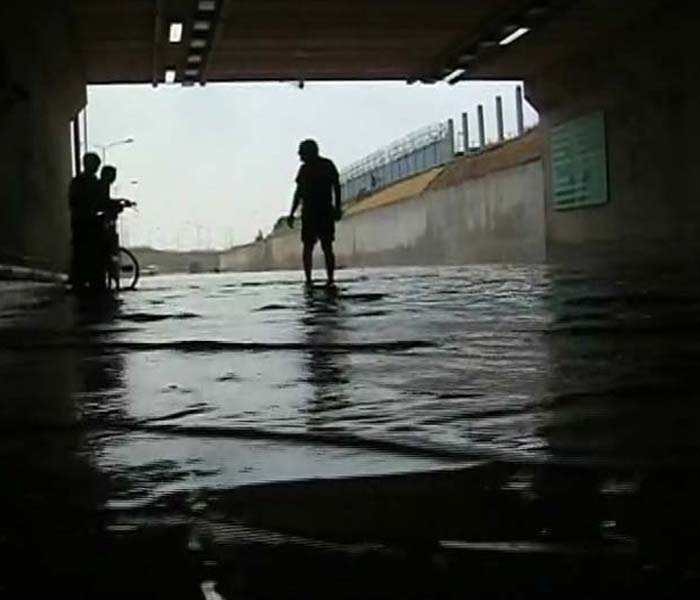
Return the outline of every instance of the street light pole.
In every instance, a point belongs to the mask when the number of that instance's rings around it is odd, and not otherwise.
[[[119,145],[130,144],[134,142],[134,138],[129,137],[125,139],[109,143],[104,145],[98,144],[92,144],[92,146],[101,150],[102,158],[102,165],[106,164],[107,151],[108,149]]]

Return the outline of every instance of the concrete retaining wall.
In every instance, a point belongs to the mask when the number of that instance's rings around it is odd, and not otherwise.
[[[547,185],[546,209],[548,260],[565,262],[578,261],[610,262],[687,260],[696,261],[700,246],[700,158],[698,105],[700,101],[700,61],[696,47],[697,27],[692,4],[642,2],[636,11],[626,12],[632,22],[625,27],[582,47],[574,54],[528,79],[529,96],[540,112],[545,139],[544,152],[547,183],[551,176],[550,137],[552,128],[568,120],[595,111],[603,111],[606,126],[609,200],[607,204],[559,211],[553,205],[551,186]],[[588,9],[602,21],[620,9],[611,3],[579,3],[571,18],[574,23],[591,21]]]
[[[82,65],[64,1],[38,0],[30,3],[3,2],[0,8],[0,179],[0,262],[63,270],[68,262],[70,233],[67,191],[72,172],[71,162],[70,121],[85,104],[85,89]]]
[[[418,196],[363,210],[360,203],[337,225],[336,250],[338,264],[344,266],[417,265],[439,265],[496,262],[539,262],[545,260],[544,203],[543,176],[537,134],[531,134],[527,139],[519,140],[489,151],[478,157],[461,159],[446,168]],[[221,269],[237,271],[300,268],[301,248],[298,230],[271,236],[263,241],[235,248],[221,255]],[[315,265],[323,266],[319,250]],[[373,199],[367,198],[366,204],[372,207]]]

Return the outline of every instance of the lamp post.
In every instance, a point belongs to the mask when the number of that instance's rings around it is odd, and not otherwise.
[[[134,138],[129,137],[125,139],[112,142],[104,145],[100,144],[92,144],[92,146],[101,150],[102,159],[102,163],[105,164],[106,162],[107,150],[110,148],[121,145],[130,144],[134,142]]]

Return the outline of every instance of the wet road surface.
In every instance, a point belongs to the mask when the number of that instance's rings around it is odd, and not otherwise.
[[[343,271],[338,294],[303,290],[297,272],[160,277],[145,280],[138,291],[98,301],[75,298],[56,288],[0,284],[0,373],[2,377],[0,472],[3,480],[0,591],[62,589],[87,597],[205,597],[215,587],[225,597],[369,597],[368,584],[377,597],[460,597],[465,589],[500,593],[643,588],[658,584],[667,594],[696,584],[698,563],[699,429],[700,286],[696,274],[642,270],[601,273],[543,267],[486,267]]]

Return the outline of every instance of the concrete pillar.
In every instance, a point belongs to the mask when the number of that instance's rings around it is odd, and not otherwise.
[[[448,151],[446,159],[450,160],[454,157],[455,153],[454,134],[454,123],[452,119],[449,119],[447,123],[448,129],[447,137],[448,141]]]
[[[520,137],[524,132],[524,121],[523,98],[523,91],[522,86],[517,86],[515,91],[516,109],[517,133]]]
[[[634,14],[634,26],[595,30],[596,44],[582,43],[561,61],[543,66],[528,76],[528,96],[540,113],[544,148],[546,207],[547,257],[553,261],[622,265],[628,262],[646,264],[650,270],[656,264],[696,270],[700,247],[700,174],[696,166],[700,163],[700,124],[695,109],[700,103],[700,56],[696,49],[697,21],[692,15],[692,4],[676,4],[672,10],[655,10],[642,2]],[[556,167],[562,165],[551,149],[565,126],[571,136],[581,129],[576,120],[597,115],[602,118],[595,127],[602,139],[585,154],[575,147],[566,151],[572,158],[561,168],[569,171],[570,180],[581,181],[594,175],[605,185],[577,191],[580,202],[575,210],[564,210],[556,196],[565,193],[565,184],[555,184]],[[580,3],[580,19],[601,24],[623,16],[632,20],[632,15],[614,8],[611,3]]]
[[[503,104],[501,96],[496,96],[496,109],[497,129],[498,141],[501,142],[505,140],[504,127]]]
[[[477,112],[478,124],[479,140],[479,144],[480,148],[484,148],[486,145],[485,124],[484,119],[484,110],[483,105],[478,105]]]
[[[81,151],[80,129],[79,116],[76,116],[72,121],[72,130],[73,158],[74,168],[73,172],[76,176],[81,170]]]
[[[7,85],[13,91],[8,102],[4,102],[0,114],[0,188],[3,192],[0,207],[0,261],[21,262],[30,266],[60,270],[65,269],[69,261],[70,220],[68,203],[66,197],[73,170],[74,150],[71,146],[72,122],[86,103],[86,89],[81,57],[64,1],[57,1],[0,3],[0,15],[6,16],[5,7],[10,4],[11,18],[4,19],[0,39],[0,59],[12,68],[0,74],[0,87]]]
[[[468,112],[462,112],[462,122],[463,144],[463,151],[465,155],[469,152],[469,133],[468,116]]]
[[[88,119],[87,114],[88,110],[86,105],[82,111],[83,117],[83,139],[85,151],[87,152],[88,144]]]

